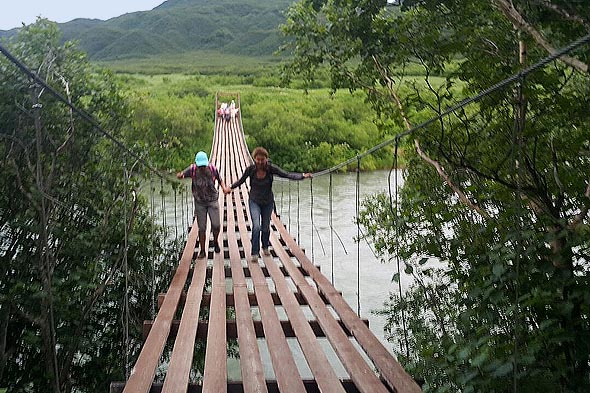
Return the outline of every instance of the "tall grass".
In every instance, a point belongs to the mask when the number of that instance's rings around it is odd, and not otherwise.
[[[275,68],[280,61],[280,57],[272,56],[259,56],[255,57],[223,53],[216,51],[205,51],[204,50],[167,55],[150,56],[142,58],[101,61],[95,62],[100,66],[110,69],[117,73],[155,75],[161,74],[208,75],[258,75],[270,68]]]

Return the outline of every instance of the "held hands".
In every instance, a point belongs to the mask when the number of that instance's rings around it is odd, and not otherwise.
[[[183,174],[182,172],[178,172],[176,175],[176,176],[178,179],[182,179],[183,178]]]
[[[232,191],[231,188],[226,186],[227,187],[222,187],[224,194],[226,194],[226,195],[230,193]]]
[[[312,173],[303,173],[303,177],[306,178],[311,178],[313,177]]]

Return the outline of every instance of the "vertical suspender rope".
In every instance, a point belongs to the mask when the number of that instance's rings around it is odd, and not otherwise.
[[[185,221],[185,225],[183,227],[183,240],[186,241],[188,237],[189,215],[189,209],[188,205],[189,201],[188,196],[188,190],[186,186],[184,186],[183,189],[183,202],[184,200],[183,207],[183,213]]]
[[[356,193],[356,212],[357,234],[357,313],[360,318],[361,315],[360,292],[360,223],[359,219],[360,213],[360,166],[361,158],[357,155]]]
[[[186,185],[185,188],[185,195],[186,199],[185,200],[186,214],[186,218],[187,226],[184,230],[188,232],[189,229],[192,224],[190,209],[189,205],[190,206],[192,198],[192,186]]]
[[[124,310],[124,328],[125,362],[125,372],[126,380],[128,380],[130,375],[129,366],[129,351],[130,353],[129,333],[129,280],[127,251],[128,251],[127,215],[128,191],[128,175],[126,165],[126,161],[124,158],[123,163],[123,172],[125,181],[124,186],[124,200],[123,209],[124,239],[123,260],[123,264],[125,279]]]
[[[155,224],[156,220],[155,205],[155,200],[154,196],[155,188],[153,184],[153,177],[151,177],[150,181],[151,216],[154,223],[152,226],[154,232],[151,246],[152,260],[152,277],[151,288],[152,292],[151,297],[151,317],[153,321],[155,318],[155,271],[156,261],[155,244],[154,244],[156,237]]]
[[[193,188],[191,183],[191,195],[189,195],[193,198],[189,198],[193,201],[193,211],[192,218],[191,222],[194,222],[196,217],[196,210],[197,206],[195,201],[195,197],[193,197]]]
[[[175,242],[178,238],[178,234],[177,217],[177,192],[176,187],[173,187],[174,195],[174,218],[175,236]]]
[[[314,177],[310,178],[310,205],[311,227],[311,245],[312,263],[315,264],[315,258],[314,239],[314,213],[313,215],[314,208],[314,204],[313,183],[313,178]]]
[[[193,222],[195,218],[195,207],[196,209],[194,197],[192,191],[192,183],[191,185],[187,185],[187,213],[191,228]]]
[[[164,195],[164,191],[163,178],[160,178],[160,189],[161,203],[162,223],[167,238],[168,230],[166,220],[166,205]]]
[[[301,243],[301,239],[300,220],[300,184],[301,183],[297,182],[297,243],[300,247]],[[312,254],[313,252],[313,247],[312,249]]]
[[[395,253],[397,266],[398,280],[399,300],[401,303],[403,294],[402,293],[401,274],[399,252],[399,238],[398,227],[399,223],[398,216],[398,156],[399,140],[397,137],[395,141],[393,170],[395,170],[394,179],[394,188],[395,202],[394,200],[395,209],[392,208],[391,193],[391,188],[389,184],[390,205],[391,213],[393,213],[395,234],[396,242],[395,240],[396,248]],[[404,307],[401,307],[402,319],[402,325],[407,358],[409,359],[409,345],[406,324],[406,320]]]
[[[334,287],[334,243],[333,212],[333,175],[330,171],[329,178],[329,222],[330,232],[331,254],[331,283]]]
[[[291,182],[288,182],[288,232],[291,233]]]
[[[280,182],[281,186],[281,199],[280,208],[280,212],[279,212],[282,217],[283,211],[283,207],[284,189],[284,182],[282,181]]]
[[[315,251],[314,230],[317,235],[321,248],[322,246],[323,255],[326,255],[322,240],[319,232],[315,226],[314,219],[314,204],[313,181],[313,176],[310,180],[310,194],[311,200],[310,204],[311,226],[311,245],[312,261],[315,265]]]
[[[181,230],[183,242],[184,244],[185,238],[185,234],[186,230],[185,223],[185,215],[184,217],[185,209],[184,204],[185,198],[184,200],[185,189],[184,189],[181,184],[181,191],[180,195],[181,203]]]

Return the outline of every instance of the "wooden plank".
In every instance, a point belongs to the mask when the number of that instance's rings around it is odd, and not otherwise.
[[[208,330],[204,372],[203,379],[203,389],[207,392],[225,392],[227,387],[227,383],[226,324],[225,287],[225,280],[222,266],[224,262],[220,254],[214,254],[214,276],[212,284],[212,296],[211,305],[209,311],[209,326]]]
[[[245,393],[263,392],[267,391],[264,375],[264,371],[258,345],[251,313],[249,297],[236,235],[235,231],[231,230],[227,235],[235,304],[237,336],[240,356],[240,366],[244,390]],[[228,209],[227,222],[227,228],[235,229],[234,208],[234,198],[238,193],[234,191],[226,197]],[[231,184],[231,179],[237,177],[235,166],[227,163],[225,168],[227,175],[227,183]],[[230,157],[235,142],[234,138],[228,138],[228,144]]]
[[[205,280],[206,260],[197,260],[191,284],[187,294],[184,308],[178,332],[170,360],[163,387],[163,392],[185,392],[188,384],[190,371],[194,353],[195,341],[199,320],[199,314],[202,295],[204,290]]]
[[[299,276],[292,276],[299,290],[304,294],[309,304],[311,309],[343,365],[361,392],[387,392],[387,390],[360,354],[352,344],[332,314],[326,307],[321,300],[318,294],[300,274]],[[288,270],[296,271],[295,266],[290,258],[281,260]],[[279,242],[273,234],[272,243]]]
[[[300,292],[292,292],[296,299],[299,305],[307,305],[307,301]],[[255,294],[247,292],[245,296],[247,297],[250,306],[258,306]],[[226,293],[226,306],[235,306],[235,297],[233,293]],[[205,293],[202,295],[201,306],[209,306],[211,297],[210,293]],[[275,305],[280,305],[281,301],[278,294],[273,292],[271,294],[273,301]],[[183,292],[181,295],[179,302],[179,307],[183,306],[187,295]],[[158,295],[158,307],[160,307],[166,295],[162,293]],[[328,304],[328,300],[323,297],[322,298],[325,304]],[[321,292],[319,296],[322,296]]]
[[[131,392],[135,393],[148,392],[154,379],[155,373],[169,333],[171,323],[182,291],[187,278],[191,260],[194,250],[198,233],[196,221],[191,230],[178,267],[172,281],[163,304],[157,316],[152,329],[142,349],[130,376],[125,388],[125,392]]]
[[[124,391],[134,392],[161,391],[206,391],[210,392],[243,391],[247,392],[270,391],[337,391],[386,392],[386,388],[347,337],[351,333],[374,364],[391,390],[398,392],[419,392],[420,388],[415,383],[321,273],[311,263],[280,221],[273,215],[274,230],[281,234],[280,240],[273,233],[271,237],[272,247],[284,266],[279,266],[272,257],[264,257],[265,268],[248,260],[248,267],[242,267],[242,252],[247,258],[250,253],[249,232],[246,223],[249,219],[247,185],[245,184],[226,197],[220,194],[220,215],[227,214],[227,253],[214,254],[212,272],[203,263],[193,271],[193,280],[185,301],[182,290],[187,278],[198,232],[196,222],[192,226],[180,263],[153,325],[144,324],[144,329],[150,332]],[[252,161],[243,134],[240,116],[227,122],[216,116],[215,131],[210,159],[219,169],[227,184],[231,184]],[[188,383],[195,338],[207,336],[207,345],[203,386],[200,388]],[[238,337],[243,384],[227,383],[226,340],[233,335]],[[324,333],[352,379],[342,384],[336,377],[315,337]],[[302,381],[285,338],[296,336],[316,381]],[[164,385],[152,384],[156,369],[167,339],[175,335],[178,329],[178,333]],[[265,381],[256,336],[266,338],[277,381]],[[198,320],[199,305],[210,305],[210,322]],[[229,303],[236,307],[236,321],[226,321],[226,310]],[[275,309],[276,304],[282,304],[290,321],[280,321]],[[308,322],[299,304],[308,304],[316,319]],[[181,298],[185,306],[180,322],[172,320]],[[210,274],[212,278],[212,294],[203,294],[204,280]],[[231,272],[233,283],[233,294],[226,294],[225,278]],[[262,321],[252,321],[251,304],[258,305]],[[256,293],[249,294],[245,279],[250,274]],[[273,279],[277,293],[271,293],[266,279],[269,275]],[[295,294],[286,281],[288,274],[298,288]],[[330,303],[342,321],[338,320],[326,306],[326,302]],[[316,282],[317,289],[305,279],[306,273]],[[240,233],[243,245],[240,251],[236,231]],[[230,260],[230,267],[223,266],[225,254]],[[293,264],[293,255],[299,262],[300,266]],[[225,200],[228,207],[222,208]]]
[[[342,393],[344,390],[336,374],[332,368],[326,366],[330,364],[323,350],[316,339],[316,337],[300,307],[293,293],[286,283],[285,279],[277,265],[271,256],[264,256],[264,262],[272,276],[277,291],[283,303],[284,307],[308,364],[322,392],[337,392]]]
[[[259,310],[271,359],[280,390],[288,392],[295,391],[302,392],[304,388],[301,377],[299,373],[280,323],[278,315],[274,306],[266,280],[260,269],[248,257],[248,264],[252,277],[253,284],[259,307]],[[246,223],[242,214],[238,214],[238,224],[242,239],[249,238],[249,233],[246,227]],[[246,255],[250,255],[251,245],[247,242],[242,242]],[[247,204],[247,196],[243,195],[243,203]],[[242,185],[243,192],[245,187]]]
[[[228,339],[235,339],[239,337],[237,326],[237,321],[231,319],[226,321],[226,335]],[[200,340],[206,340],[208,332],[209,322],[201,320],[198,323],[197,334],[196,338]],[[289,320],[281,320],[280,323],[284,333],[285,337],[290,338],[296,337],[294,330]],[[316,337],[326,337],[322,328],[317,320],[307,320],[309,325]],[[259,320],[253,320],[252,323],[255,337],[260,338],[264,338],[263,323]],[[175,339],[180,326],[180,320],[173,320],[170,327],[169,340]],[[143,322],[144,336],[146,338],[154,322],[147,320]],[[342,321],[336,320],[347,337],[353,337],[351,332],[346,327]],[[368,325],[368,319],[362,319],[362,321]]]
[[[411,377],[362,321],[338,293],[328,280],[314,266],[291,238],[283,224],[273,216],[273,221],[281,235],[300,263],[309,273],[318,287],[325,295],[336,312],[352,333],[389,386],[397,392],[421,392],[420,388]],[[288,267],[293,264],[290,259],[285,261],[286,266],[290,270],[293,279],[310,304],[313,310],[317,310],[316,318],[320,321],[321,308],[325,308],[316,297],[318,292],[311,288],[309,284],[294,266]],[[322,325],[323,330],[328,329]],[[355,375],[350,376],[355,380]],[[361,383],[359,387],[365,387]]]
[[[243,269],[244,277],[248,278],[252,277],[248,266],[244,266]],[[231,267],[227,266],[225,268],[225,277],[231,277]],[[270,277],[270,274],[265,266],[261,266],[262,271],[265,277]],[[289,275],[288,271],[281,266],[280,269],[283,276],[288,277]],[[301,274],[305,276],[309,276],[306,270],[301,267],[299,269]],[[207,277],[210,278],[211,276],[211,269],[207,269]],[[242,255],[243,251],[240,252],[238,247],[238,252],[240,253],[240,257],[245,258],[245,255]],[[239,231],[239,228],[236,230]]]
[[[283,263],[289,270],[293,280],[308,302],[318,321],[322,327],[334,349],[345,367],[361,391],[366,392],[387,392],[386,388],[379,380],[339,327],[338,324],[321,300],[318,294],[297,270],[290,258],[286,258],[283,253],[284,258]],[[305,255],[285,229],[281,234],[284,238],[288,240],[287,245],[296,256]],[[273,241],[272,244],[276,251],[282,250],[282,246],[274,234],[270,237]],[[278,218],[273,213],[273,221],[278,229],[277,222],[283,230],[284,227]]]
[[[194,278],[188,292],[186,302],[180,324],[163,387],[163,392],[168,393],[181,393],[185,391],[188,385],[190,370],[193,358],[195,342],[199,321],[199,316],[202,296],[204,289],[206,273],[207,273],[207,259],[196,260],[194,271]],[[211,226],[208,222],[206,236],[209,236]],[[215,138],[212,146],[219,146]]]
[[[227,388],[228,393],[244,393],[247,385],[240,381],[228,381]],[[304,379],[303,383],[305,387],[305,392],[310,393],[319,393],[321,392],[315,380],[311,379]],[[344,379],[340,381],[346,393],[356,393],[359,391],[350,379]],[[265,384],[265,389],[268,389],[268,393],[280,393],[276,380],[267,380]],[[122,392],[125,385],[125,382],[111,382],[109,393],[118,393]],[[186,393],[199,393],[203,392],[203,387],[199,384],[189,384]],[[150,392],[153,393],[159,393],[162,387],[162,383],[154,383]]]
[[[248,263],[252,277],[253,284],[259,307],[259,310],[274,371],[277,378],[279,389],[286,392],[297,391],[304,391],[302,379],[299,373],[280,323],[266,280],[259,267],[256,263],[252,263],[248,257]],[[240,235],[243,240],[242,243],[246,256],[250,256],[251,244],[246,240],[251,237],[246,227],[245,218],[243,214],[238,214],[238,226],[240,230]],[[246,166],[245,157],[237,153],[234,157],[238,163],[237,168],[241,169],[237,175],[241,175]],[[248,203],[248,197],[245,183],[240,187],[242,195],[242,212]],[[237,145],[238,151],[243,151],[244,143]]]
[[[226,392],[227,388],[227,359],[226,328],[226,296],[223,253],[214,253],[213,264],[211,299],[209,311],[209,324],[205,357],[205,362],[203,376],[203,390],[206,392]],[[214,147],[211,156],[211,161],[219,166],[222,155],[221,146],[222,130],[216,130],[214,137]],[[220,206],[219,213],[219,220],[223,223],[224,202],[225,198],[223,192],[219,192],[218,202]],[[220,238],[222,238],[222,233],[219,234]]]

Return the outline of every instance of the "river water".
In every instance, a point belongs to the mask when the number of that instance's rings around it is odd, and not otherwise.
[[[357,173],[341,173],[332,175],[332,225],[334,229],[333,246],[330,237],[330,176],[328,175],[298,182],[275,179],[273,188],[277,209],[282,221],[309,257],[342,294],[353,310],[360,310],[360,316],[367,319],[372,332],[381,340],[385,347],[391,350],[391,344],[384,339],[385,318],[371,312],[382,308],[390,293],[399,291],[398,284],[391,279],[397,271],[396,263],[382,263],[374,254],[371,245],[364,241],[357,243],[357,227],[355,223],[357,196]],[[368,195],[381,192],[387,192],[389,171],[361,172],[359,179],[360,202]],[[178,218],[180,208],[174,208],[174,201],[170,195],[166,200],[167,224],[174,225],[175,220],[181,234],[185,219]],[[394,176],[398,176],[398,186],[401,187],[403,180],[400,171],[393,171],[391,175],[391,192],[394,192]],[[228,370],[230,379],[239,379],[239,370],[234,369],[228,360]],[[409,278],[401,273],[402,291],[410,284]],[[313,204],[313,232],[311,222],[312,202]],[[184,197],[177,196],[177,206]],[[261,353],[264,359],[268,356],[261,348]],[[192,206],[192,200],[187,198],[187,202]],[[185,216],[191,213],[183,210]],[[266,377],[272,377],[272,372]],[[270,362],[269,358],[263,361]]]
[[[330,179],[328,175],[313,179],[313,185],[307,180],[300,182],[275,182],[274,190],[277,209],[285,225],[298,240],[308,256],[315,264],[320,266],[322,272],[342,294],[353,310],[358,311],[360,302],[360,316],[369,320],[369,325],[374,334],[389,348],[390,344],[385,341],[383,329],[385,324],[385,318],[370,312],[381,308],[391,291],[398,291],[398,285],[391,279],[397,271],[396,263],[382,263],[373,253],[372,246],[365,241],[355,242],[358,234],[355,222],[357,198],[357,173],[346,173],[332,175],[332,225],[334,229],[333,242],[330,237],[330,202],[329,197]],[[387,192],[389,171],[374,171],[360,174],[359,181],[360,202],[369,195],[381,192]],[[394,176],[398,175],[398,186],[402,186],[401,172],[393,172],[391,179],[392,194],[394,185]],[[311,222],[311,206],[313,202],[313,232]],[[402,273],[402,287],[408,285]],[[313,186],[313,201],[310,190]],[[299,221],[297,209],[299,199]]]

